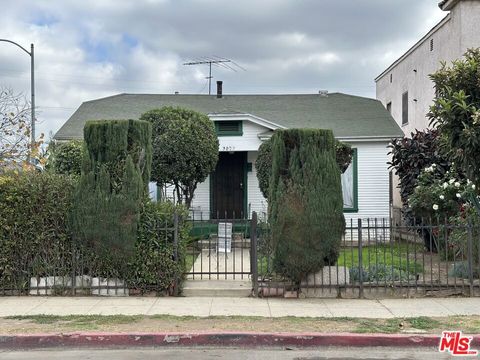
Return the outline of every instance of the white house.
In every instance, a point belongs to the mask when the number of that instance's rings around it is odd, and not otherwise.
[[[480,47],[480,0],[444,0],[439,3],[441,9],[448,12],[446,16],[404,54],[386,69],[375,79],[376,85],[376,96],[384,105],[407,136],[416,129],[423,130],[429,126],[426,115],[433,102],[435,94],[434,86],[428,75],[435,72],[439,69],[441,61],[449,62],[461,58],[467,49]],[[394,206],[401,206],[399,192],[394,191]],[[398,180],[394,179],[395,187]]]
[[[207,218],[212,217],[248,217],[254,211],[263,214],[267,208],[266,201],[260,192],[256,175],[255,162],[260,144],[271,136],[276,129],[295,128],[317,128],[332,129],[336,138],[351,145],[355,149],[354,161],[342,177],[345,212],[347,219],[366,218],[389,218],[389,173],[387,167],[387,145],[392,138],[403,136],[402,131],[379,101],[371,99],[337,93],[306,95],[220,95],[174,95],[122,94],[96,100],[84,102],[56,134],[54,138],[59,141],[82,138],[84,125],[87,120],[134,119],[149,110],[166,106],[177,106],[187,108],[207,114],[215,124],[220,144],[219,148],[220,154],[216,170],[196,189],[193,206],[197,217]]]

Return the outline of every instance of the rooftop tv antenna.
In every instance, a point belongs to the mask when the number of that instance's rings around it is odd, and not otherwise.
[[[245,71],[247,70],[232,60],[230,59],[220,57],[215,55],[212,57],[205,57],[193,60],[188,62],[183,63],[183,65],[200,65],[207,64],[209,67],[209,76],[205,78],[208,79],[209,95],[211,95],[211,79],[213,78],[212,73],[212,65],[224,68],[235,72],[239,69]]]

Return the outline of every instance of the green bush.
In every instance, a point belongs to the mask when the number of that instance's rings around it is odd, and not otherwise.
[[[256,173],[259,185],[260,190],[265,198],[268,198],[269,190],[269,184],[271,172],[272,160],[272,141],[269,139],[261,144],[259,148],[257,158],[255,164],[256,169]]]
[[[33,171],[32,172],[10,173],[0,176],[0,288],[10,288],[17,289],[26,288],[31,273],[39,276],[50,275],[55,272],[59,275],[69,274],[71,267],[71,252],[72,248],[71,235],[67,222],[69,212],[71,208],[75,184],[75,180],[69,176]],[[59,263],[59,253],[62,257],[62,264]]]
[[[403,281],[405,282],[410,281],[414,281],[417,276],[417,274],[405,271],[397,267],[392,267],[388,265],[384,264],[377,264],[365,267],[362,268],[362,281],[375,283],[376,282],[386,282]],[[354,266],[349,269],[350,277],[351,282],[360,281],[360,266]]]
[[[453,264],[452,268],[448,271],[448,276],[453,277],[455,277],[463,279],[469,279],[470,273],[470,269],[468,263],[468,261],[462,261],[458,262],[458,261]],[[472,274],[474,279],[479,279],[480,277],[480,271],[474,266],[472,270]]]
[[[269,186],[272,164],[272,141],[270,139],[263,142],[259,147],[257,159],[255,163],[259,185],[260,190],[264,197],[268,199],[269,191]],[[352,162],[353,154],[353,150],[350,145],[337,141],[335,141],[335,147],[336,161],[340,169],[341,173],[344,173]]]
[[[54,172],[60,174],[73,175],[80,176],[82,167],[83,149],[83,141],[75,140],[70,140],[72,141],[50,144],[49,147],[49,156],[47,166]]]
[[[185,255],[185,248],[189,238],[190,227],[187,221],[188,212],[185,207],[180,205],[176,206],[170,202],[156,203],[146,200],[142,207],[138,232],[138,237],[135,246],[135,252],[130,264],[130,269],[128,277],[128,281],[131,287],[135,287],[144,290],[152,289],[152,288],[172,291],[175,283],[180,283],[184,271],[183,267]],[[174,257],[175,252],[174,241],[174,214],[177,214],[179,220],[177,258]]]
[[[298,285],[307,274],[319,272],[325,264],[334,264],[338,257],[341,239],[345,229],[340,171],[335,158],[335,140],[331,130],[292,129],[276,131],[272,138],[272,171],[270,181],[270,217],[271,227],[274,250],[274,269],[277,273],[287,277]]]
[[[448,171],[441,176],[435,174],[436,164],[432,164],[432,166],[426,168],[422,171],[417,180],[417,185],[408,200],[407,204],[415,218],[423,219],[424,224],[435,224],[439,221],[444,222],[446,218],[453,216],[459,213],[462,205],[468,202],[468,199],[476,193],[476,186],[467,180],[463,179],[457,174],[455,170]]]
[[[435,164],[433,175],[443,176],[450,168],[450,164],[447,158],[440,153],[439,144],[439,134],[438,130],[432,129],[431,130],[421,131],[417,130],[408,137],[393,139],[389,146],[392,159],[389,164],[391,168],[395,169],[395,173],[399,176],[399,181],[400,195],[403,203],[406,204],[409,198],[413,193],[417,184],[417,180],[424,169],[429,167],[433,164]]]
[[[122,267],[125,263],[124,258],[133,250],[137,235],[141,203],[146,193],[150,175],[151,157],[151,125],[145,121],[124,120],[120,121],[101,121],[87,122],[84,129],[84,135],[86,150],[84,155],[83,168],[78,187],[75,192],[74,204],[71,220],[75,238],[79,244],[94,249],[106,259],[111,255],[113,267]]]
[[[335,141],[335,147],[336,161],[339,167],[342,174],[347,170],[351,163],[353,158],[353,154],[354,152],[350,145],[347,144],[339,141]]]
[[[135,244],[132,251],[126,254],[120,254],[107,244],[92,247],[87,243],[74,242],[68,221],[72,207],[77,178],[46,172],[23,172],[0,175],[0,295],[3,289],[28,291],[30,277],[56,276],[87,275],[125,280],[128,287],[146,291],[153,290],[161,293],[173,291],[173,284],[180,283],[184,270],[185,245],[189,238],[190,229],[185,208],[168,203],[153,203],[147,198],[141,203],[138,226],[135,236]],[[179,215],[178,242],[178,262],[175,261],[173,240],[174,232],[174,213]],[[98,222],[105,220],[98,216]]]
[[[450,217],[448,221],[451,226],[448,228],[443,230],[443,235],[440,240],[444,240],[439,244],[443,246],[440,254],[443,259],[454,260],[458,261],[459,260],[468,258],[468,244],[469,238],[471,235],[472,249],[472,261],[476,269],[480,264],[479,254],[480,240],[480,218],[475,207],[469,203],[465,203],[461,207],[460,211],[455,215]],[[448,241],[448,251],[444,251],[446,244]]]

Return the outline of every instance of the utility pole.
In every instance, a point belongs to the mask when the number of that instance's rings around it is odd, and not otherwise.
[[[26,49],[17,43],[13,41],[6,39],[0,39],[0,42],[7,42],[17,46],[30,56],[31,60],[31,132],[30,137],[32,149],[35,144],[35,89],[34,66],[34,44],[32,43],[30,48],[30,52]]]

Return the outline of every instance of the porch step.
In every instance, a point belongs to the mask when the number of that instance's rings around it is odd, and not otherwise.
[[[202,240],[197,241],[197,245],[202,249],[215,249],[217,245],[217,238],[213,238],[209,240],[208,239]],[[250,239],[234,239],[231,243],[233,248],[244,249],[250,249]]]
[[[251,281],[247,280],[186,280],[184,283],[182,294],[187,297],[248,297],[251,295],[252,287]]]

